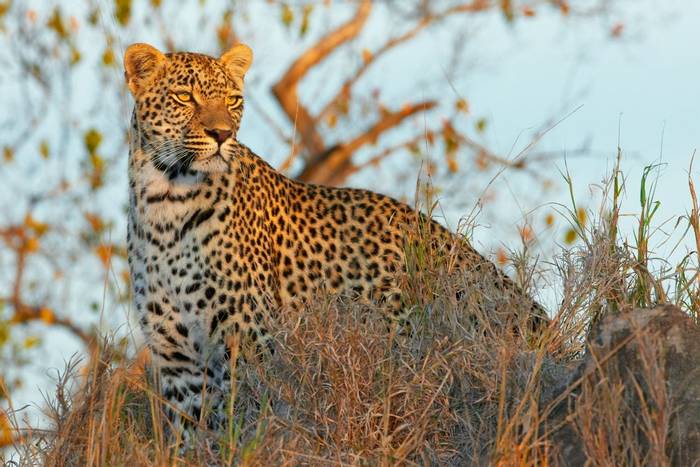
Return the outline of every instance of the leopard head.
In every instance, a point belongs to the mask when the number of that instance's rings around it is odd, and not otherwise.
[[[163,53],[150,45],[138,43],[127,48],[124,57],[125,78],[129,89],[135,100],[133,124],[142,157],[150,158],[156,168],[171,176],[191,170],[202,172],[218,172],[228,170],[235,155],[236,137],[243,111],[243,84],[244,76],[252,61],[252,51],[247,45],[237,44],[217,59],[206,55],[194,53]]]

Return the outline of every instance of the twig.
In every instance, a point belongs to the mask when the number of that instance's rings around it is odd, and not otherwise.
[[[298,177],[301,180],[316,183],[332,183],[343,174],[343,169],[348,169],[350,159],[355,152],[365,145],[376,142],[383,133],[397,126],[409,117],[417,113],[428,111],[438,104],[434,101],[427,101],[416,104],[406,105],[400,111],[386,113],[382,118],[367,130],[349,142],[337,145],[325,154],[321,154],[317,161],[308,162]]]
[[[476,0],[468,4],[453,6],[440,13],[436,14],[426,13],[415,26],[402,34],[394,37],[390,39],[368,57],[364,59],[362,65],[357,69],[353,75],[344,82],[339,91],[327,104],[315,119],[317,122],[323,119],[333,108],[340,100],[349,98],[351,88],[364,74],[376,60],[395,47],[413,38],[425,28],[454,14],[461,13],[472,13],[486,10],[490,7],[489,3],[482,0]]]
[[[315,66],[344,43],[357,36],[364,26],[372,7],[371,0],[363,0],[360,4],[354,17],[322,38],[295,61],[280,80],[272,88],[273,93],[290,121],[295,121],[303,144],[309,154],[321,154],[325,148],[323,140],[314,123],[314,119],[306,108],[300,103],[297,91],[298,82]]]
[[[57,316],[51,311],[50,320],[46,319],[45,307],[28,305],[23,300],[21,295],[27,256],[28,253],[24,246],[26,234],[23,226],[11,226],[0,230],[0,235],[11,248],[15,251],[16,257],[14,278],[11,295],[5,298],[0,298],[0,302],[9,303],[15,310],[10,322],[17,324],[33,321],[44,321],[51,325],[59,326],[69,331],[80,339],[92,353],[97,350],[97,342],[94,336],[87,333],[71,320]],[[16,240],[20,241],[16,245]]]
[[[419,134],[402,143],[388,147],[369,159],[365,162],[361,164],[351,166],[348,170],[348,175],[351,175],[364,169],[379,164],[384,159],[397,151],[405,148],[409,148],[423,139],[426,136],[423,134]]]

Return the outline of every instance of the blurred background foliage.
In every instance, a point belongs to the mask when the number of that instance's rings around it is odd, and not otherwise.
[[[46,377],[40,355],[74,349],[77,342],[88,355],[99,333],[116,329],[125,353],[131,338],[128,301],[129,279],[124,242],[126,200],[126,135],[131,104],[123,83],[122,50],[133,41],[150,42],[166,51],[193,50],[216,55],[240,40],[251,45],[257,56],[247,81],[247,105],[241,137],[273,165],[300,180],[337,185],[352,184],[387,167],[375,189],[412,201],[413,192],[395,188],[414,184],[419,172],[433,179],[424,189],[449,195],[464,188],[462,176],[466,171],[488,180],[504,169],[522,172],[538,193],[552,184],[541,168],[561,155],[537,151],[537,143],[564,113],[544,122],[519,154],[504,155],[490,149],[482,137],[489,124],[485,109],[473,109],[468,96],[461,95],[451,83],[474,64],[476,47],[465,47],[476,20],[485,15],[495,15],[511,26],[546,14],[566,23],[601,19],[601,36],[620,37],[625,25],[609,19],[614,0],[425,0],[347,1],[79,0],[5,0],[0,2],[0,98],[4,111],[0,117],[0,201],[0,406],[29,378]],[[426,56],[439,53],[446,65],[421,74]],[[525,222],[519,232],[525,245],[535,241],[533,228]],[[541,220],[542,228],[551,228],[556,219],[550,212]],[[561,240],[574,243],[577,233],[570,229]],[[496,258],[503,266],[509,259],[502,248]],[[32,358],[37,371],[29,374],[24,368]],[[580,222],[586,222],[583,208],[578,214]],[[5,424],[0,419],[0,445]],[[421,41],[429,33],[433,41]]]

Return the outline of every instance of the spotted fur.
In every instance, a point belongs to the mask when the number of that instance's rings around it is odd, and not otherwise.
[[[369,191],[303,184],[282,175],[235,139],[243,109],[243,77],[253,57],[250,49],[240,44],[218,59],[194,53],[164,54],[146,44],[134,44],[125,54],[126,80],[135,99],[129,165],[130,203],[128,230],[128,246],[136,310],[159,373],[163,396],[174,410],[197,422],[205,405],[211,405],[213,414],[223,413],[222,405],[229,390],[227,339],[237,336],[247,343],[261,343],[269,334],[267,325],[278,311],[308,300],[319,290],[352,296],[397,317],[402,311],[402,296],[397,284],[397,272],[404,267],[407,227],[421,223],[432,239],[444,245],[460,243],[459,268],[486,273],[504,293],[522,295],[516,286],[491,263],[444,228],[390,197]],[[222,420],[210,417],[206,421],[215,428]],[[538,310],[536,303],[523,295],[522,299]]]

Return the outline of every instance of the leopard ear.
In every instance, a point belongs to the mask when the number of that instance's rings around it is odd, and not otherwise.
[[[167,61],[165,55],[155,48],[145,43],[134,43],[125,50],[124,59],[125,77],[131,93],[135,96],[142,91],[149,80]]]
[[[221,55],[220,60],[235,76],[242,79],[252,62],[253,58],[252,50],[246,45],[241,43],[234,46],[222,55]]]

